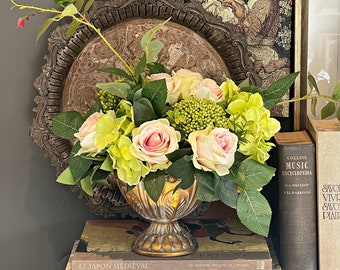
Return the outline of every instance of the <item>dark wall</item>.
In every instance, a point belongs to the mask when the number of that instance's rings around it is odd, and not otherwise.
[[[50,164],[50,160],[44,157],[44,153],[33,141],[29,136],[28,131],[35,114],[32,110],[35,105],[33,98],[38,94],[32,84],[36,77],[40,74],[42,66],[45,62],[44,57],[47,53],[47,39],[48,35],[44,35],[36,44],[35,40],[38,27],[45,17],[41,16],[34,16],[24,29],[16,29],[17,17],[24,16],[25,12],[17,10],[10,10],[12,5],[10,0],[2,0],[0,11],[0,66],[0,103],[0,121],[1,125],[0,140],[0,249],[0,269],[23,270],[21,269],[48,270],[58,269],[58,265],[62,265],[63,258],[68,255],[74,242],[80,235],[86,220],[92,218],[85,201],[79,200],[76,193],[72,193],[68,187],[55,182],[55,170]],[[46,6],[54,6],[54,0],[23,0],[19,2]]]

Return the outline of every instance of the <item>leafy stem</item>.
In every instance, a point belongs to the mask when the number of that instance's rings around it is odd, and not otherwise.
[[[70,17],[76,22],[84,25],[95,31],[105,44],[122,63],[125,67],[128,72],[132,75],[134,75],[134,68],[126,62],[118,52],[114,49],[110,43],[102,33],[101,30],[91,23],[80,11],[73,3],[70,3],[66,6],[62,6],[64,9],[61,11],[54,8],[42,8],[35,6],[31,6],[19,4],[12,0],[11,1],[14,6],[12,8],[16,7],[19,9],[23,10],[27,9],[39,13],[48,13],[55,14],[55,16],[46,20],[41,27],[38,34],[38,38],[45,32],[50,24],[54,21],[58,21],[66,17]],[[84,8],[84,14],[87,10],[90,7],[88,6]]]
[[[312,99],[317,98],[321,98],[334,102],[340,103],[340,100],[327,95],[317,94],[319,95],[313,95],[313,91],[310,91],[310,92],[302,97],[296,98],[291,98],[291,99],[278,102],[277,105],[281,105],[286,104],[293,102],[295,102]]]

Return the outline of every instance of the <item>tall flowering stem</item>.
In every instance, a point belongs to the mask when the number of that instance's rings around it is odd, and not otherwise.
[[[46,20],[44,24],[42,25],[38,34],[38,38],[48,27],[53,21],[59,21],[65,17],[69,17],[73,19],[73,22],[77,22],[77,26],[81,24],[87,26],[91,29],[95,31],[98,36],[102,39],[105,44],[122,63],[128,72],[132,75],[134,75],[134,68],[126,62],[118,52],[114,49],[110,43],[102,33],[101,30],[94,25],[86,18],[85,13],[83,14],[79,11],[75,5],[71,3],[64,7],[62,11],[52,8],[42,8],[35,6],[29,6],[16,3],[14,0],[10,0],[14,6],[11,8],[26,9],[33,11],[37,13],[46,13],[55,14],[55,16]],[[25,20],[28,21],[29,16],[33,16],[34,12],[32,14],[22,18],[23,17],[19,18],[18,23],[18,28],[24,27]],[[85,7],[84,9],[89,9],[87,8]]]

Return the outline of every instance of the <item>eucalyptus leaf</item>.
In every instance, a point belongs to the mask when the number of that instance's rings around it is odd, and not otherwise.
[[[336,110],[336,106],[334,102],[328,102],[328,104],[324,106],[321,110],[321,119],[324,119],[334,114]]]
[[[157,202],[163,190],[165,183],[165,172],[161,170],[157,170],[156,172],[151,172],[147,175],[146,176],[144,180],[144,186],[147,193],[154,202]]]
[[[147,61],[146,63],[146,55],[144,54],[142,58],[140,60],[135,68],[134,73],[134,75],[137,79],[145,70]]]
[[[199,170],[196,170],[195,172],[197,184],[197,187],[196,198],[201,201],[205,201],[210,202],[219,200],[219,198],[216,193],[216,189],[217,190],[220,188],[221,184],[220,179],[216,179],[213,173]]]
[[[96,86],[97,87],[100,89],[107,91],[116,96],[123,99],[127,99],[128,93],[131,88],[131,87],[128,83],[124,82],[115,81],[113,82],[101,83],[97,83]]]
[[[75,111],[66,111],[68,112],[63,112],[56,115],[52,118],[52,123],[53,133],[62,138],[67,139],[74,139],[74,135],[79,129],[84,121],[83,117],[79,112]]]
[[[90,175],[80,180],[80,184],[83,191],[87,194],[92,197],[93,195],[92,181]]]
[[[148,99],[144,98],[141,98],[139,99],[133,103],[133,106],[134,120],[136,127],[140,126],[142,123],[153,120],[157,119],[157,116],[150,101]]]
[[[272,213],[271,209],[269,204],[263,195],[259,192],[255,190],[243,190],[240,194],[237,203],[237,214],[240,220],[247,228],[256,233],[267,237],[269,232],[270,224]]]
[[[267,89],[263,90],[262,94],[264,105],[267,109],[270,109],[274,107],[288,91],[293,84],[295,80],[299,74],[299,72],[294,72],[296,73],[291,73],[286,76],[275,81],[270,85]]]
[[[152,46],[159,46],[157,45],[151,45],[152,40],[156,33],[172,18],[170,18],[165,21],[157,25],[148,31],[144,34],[141,40],[141,46],[146,55],[149,55],[149,52],[153,50]]]
[[[158,40],[152,40],[149,45],[145,55],[146,55],[146,63],[156,60],[157,57],[160,52],[164,47],[164,45]]]
[[[161,116],[165,108],[167,96],[167,88],[166,83],[164,79],[160,80],[157,80],[151,81],[143,87],[142,92],[142,96],[146,98],[151,102],[155,112],[158,116]]]
[[[56,182],[67,185],[75,185],[77,182],[74,178],[69,167],[68,167],[57,177]]]

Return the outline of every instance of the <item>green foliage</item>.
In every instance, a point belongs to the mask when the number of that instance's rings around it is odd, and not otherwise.
[[[167,89],[165,80],[153,80],[155,81],[151,81],[143,87],[142,92],[142,97],[146,98],[150,101],[155,112],[158,116],[161,116],[165,109],[167,94]]]
[[[221,184],[218,178],[215,177],[213,173],[199,170],[195,170],[195,174],[198,187],[197,186],[196,198],[201,201],[208,201],[210,202],[219,200],[221,198],[216,194],[216,190],[220,189]]]
[[[237,185],[243,189],[252,190],[256,190],[260,189],[264,186],[267,185],[274,175],[275,171],[275,168],[259,162],[252,159],[246,159],[236,166],[234,166],[231,170],[230,176]]]
[[[52,123],[53,133],[62,138],[67,139],[74,139],[74,134],[78,131],[84,120],[83,116],[78,112],[74,111],[66,111],[68,112],[63,112],[57,115],[52,118]]]
[[[37,33],[36,41],[38,41],[38,40],[46,31],[49,27],[55,20],[55,18],[49,18],[45,20],[40,26]]]
[[[73,178],[70,167],[68,167],[57,177],[56,182],[67,185],[74,185],[78,182]]]
[[[127,99],[128,95],[128,93],[131,89],[131,87],[128,83],[120,81],[112,81],[114,82],[102,83],[97,83],[96,86],[97,87],[100,89],[102,89],[109,92],[118,97],[123,99]]]
[[[178,186],[178,188],[186,189],[190,187],[194,182],[195,177],[194,175],[195,171],[194,167],[192,163],[191,157],[187,156],[184,156],[171,164],[171,165],[167,170],[168,174],[173,177],[177,179],[180,179],[181,181]]]
[[[288,74],[288,75],[275,81],[266,89],[262,91],[262,95],[264,103],[264,107],[268,109],[270,109],[274,107],[288,91],[293,84],[295,80],[299,74],[299,72],[295,72],[295,73]]]
[[[332,94],[333,95],[329,96],[321,94],[320,90],[318,87],[317,82],[313,75],[309,73],[308,78],[308,84],[310,88],[310,93],[306,95],[306,98],[311,98],[311,111],[314,116],[317,116],[317,112],[316,109],[318,102],[319,97],[323,99],[328,103],[322,107],[321,110],[321,119],[325,119],[333,115],[335,115],[340,121],[340,81],[336,83],[333,89]],[[312,94],[316,93],[316,95]]]
[[[75,180],[78,181],[84,177],[88,172],[93,162],[89,159],[82,157],[84,156],[77,155],[77,153],[81,147],[79,142],[78,142],[73,146],[69,159],[69,166],[71,170],[72,175]]]
[[[157,202],[161,194],[165,184],[165,172],[161,170],[157,170],[156,172],[151,172],[145,177],[144,182],[144,186],[147,193],[154,202]]]
[[[268,236],[270,225],[271,218],[272,214],[271,209],[269,204],[263,195],[259,191],[253,190],[243,190],[240,194],[237,203],[237,213],[240,220],[243,224],[251,230],[256,233],[264,236]]]
[[[164,46],[161,42],[157,40],[153,40],[153,39],[155,35],[170,19],[169,17],[169,19],[157,25],[153,28],[145,33],[143,36],[141,40],[141,46],[145,53],[145,59],[147,63],[152,62],[155,57],[157,56]]]
[[[238,188],[236,184],[228,175],[221,177],[221,183],[220,185],[215,191],[221,201],[228,206],[236,209],[238,197]]]
[[[82,179],[81,178],[80,184],[83,191],[87,194],[92,197],[93,195],[92,180],[90,175],[86,177]]]
[[[154,110],[151,102],[146,98],[141,98],[136,101],[135,100],[133,104],[134,120],[135,124],[137,127],[144,123],[144,122],[153,120],[157,118],[157,116]]]

